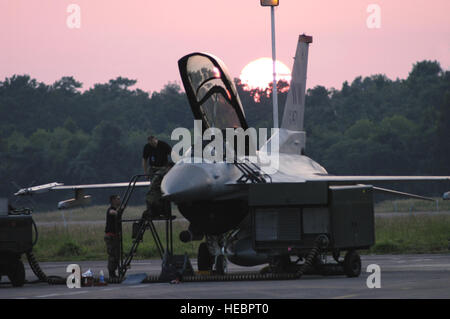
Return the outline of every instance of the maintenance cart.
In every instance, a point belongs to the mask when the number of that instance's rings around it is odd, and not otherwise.
[[[265,253],[271,255],[305,256],[318,245],[317,239],[320,239],[319,247],[322,254],[331,253],[337,263],[329,265],[320,264],[320,260],[316,258],[310,268],[320,273],[343,273],[350,277],[360,276],[361,268],[361,261],[357,249],[369,249],[375,242],[373,199],[373,190],[371,185],[330,185],[326,182],[308,182],[306,183],[283,183],[279,184],[261,183],[250,185],[249,194],[249,205],[252,218],[253,228],[252,241],[254,250],[259,253]],[[339,254],[346,250],[345,258],[341,260]]]
[[[26,209],[20,210],[15,210],[10,207],[7,199],[1,198],[0,201],[0,278],[4,275],[8,276],[13,286],[17,287],[22,286],[25,282],[25,272],[24,265],[21,259],[22,254],[31,251],[33,245],[32,240],[32,217],[30,211]]]

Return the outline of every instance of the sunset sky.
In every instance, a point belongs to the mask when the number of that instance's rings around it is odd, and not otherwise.
[[[181,83],[177,65],[178,59],[191,52],[202,51],[214,54],[224,61],[233,77],[238,77],[245,65],[258,58],[271,56],[270,21],[270,9],[261,7],[258,0],[227,1],[223,0],[34,0],[0,0],[0,79],[17,74],[28,74],[40,81],[50,84],[63,76],[74,76],[87,89],[95,83],[103,83],[118,76],[139,80],[137,87],[147,91],[158,91],[169,82]],[[304,33],[314,37],[310,50],[307,88],[322,85],[339,89],[345,80],[351,82],[357,75],[385,74],[390,78],[405,78],[415,62],[425,59],[438,60],[444,69],[450,69],[450,0],[344,0],[280,0],[280,6],[276,10],[277,58],[291,68],[298,35]],[[370,4],[380,5],[381,28],[369,28],[366,23],[369,16],[367,9]],[[68,28],[67,20],[70,15],[67,11],[70,4],[77,4],[80,9],[81,24],[79,28]]]

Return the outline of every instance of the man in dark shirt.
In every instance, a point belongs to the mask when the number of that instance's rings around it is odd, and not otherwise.
[[[153,173],[152,170],[154,168],[164,167],[168,166],[169,162],[169,157],[171,153],[171,148],[168,144],[163,141],[158,140],[155,136],[148,136],[148,143],[144,146],[142,158],[142,165],[144,170],[144,174],[148,174]]]
[[[171,153],[171,148],[167,143],[160,141],[154,136],[148,136],[148,144],[145,145],[143,150],[142,163],[145,174],[151,174],[151,182],[150,189],[146,197],[147,209],[144,216],[150,216],[154,218],[164,214],[163,207],[164,206],[161,199],[161,191],[160,186],[163,178],[170,168],[169,157]]]
[[[111,195],[110,198],[110,206],[106,213],[106,220],[105,235],[104,239],[107,247],[108,259],[108,266],[109,278],[116,278],[117,276],[115,272],[119,265],[120,255],[120,245],[118,233],[118,209],[121,203],[119,195]]]

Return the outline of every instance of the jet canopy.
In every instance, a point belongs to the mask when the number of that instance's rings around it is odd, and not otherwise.
[[[229,75],[225,65],[218,58],[208,54],[202,53],[192,53],[182,58],[178,61],[180,73],[187,96],[195,119],[202,120],[203,124],[203,130],[212,127],[221,129],[230,128],[240,128],[247,129],[248,127],[245,119],[245,115],[235,86]]]

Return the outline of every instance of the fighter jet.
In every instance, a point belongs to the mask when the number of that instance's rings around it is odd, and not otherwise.
[[[285,243],[283,249],[259,251],[255,251],[255,238],[261,232],[270,233],[279,221],[275,217],[270,221],[262,224],[266,229],[256,229],[255,215],[250,214],[252,203],[256,197],[267,196],[267,205],[272,208],[281,205],[270,198],[281,196],[277,192],[292,184],[305,186],[308,191],[318,185],[324,185],[327,189],[340,185],[352,185],[357,187],[369,184],[371,190],[422,199],[430,199],[425,197],[372,186],[371,184],[382,182],[390,182],[437,181],[450,180],[450,176],[336,176],[328,174],[325,168],[310,158],[304,155],[306,134],[303,127],[308,51],[313,38],[302,34],[299,38],[295,56],[290,87],[280,128],[254,155],[255,161],[250,162],[245,156],[234,163],[205,161],[197,158],[193,149],[187,150],[184,160],[179,160],[163,179],[161,187],[164,198],[176,203],[181,213],[190,223],[189,228],[180,234],[181,241],[204,240],[200,245],[198,256],[198,266],[200,270],[209,270],[213,268],[219,273],[226,271],[226,260],[241,266],[251,266],[273,262],[279,258],[288,255],[289,243]],[[243,107],[235,86],[224,63],[218,58],[210,54],[197,52],[185,56],[179,60],[178,65],[183,84],[195,119],[201,121],[202,132],[214,127],[224,132],[228,128],[241,128],[245,131],[248,127]],[[276,172],[270,173],[256,163],[269,154],[278,161]],[[252,192],[254,184],[266,184],[265,192]],[[311,199],[310,204],[317,204]],[[264,218],[271,218],[269,213]]]
[[[209,147],[202,141],[194,141],[194,146],[188,149],[164,177],[161,184],[163,198],[176,204],[180,212],[190,223],[188,229],[179,233],[182,242],[201,241],[198,253],[198,270],[214,270],[218,273],[225,273],[227,260],[240,266],[251,266],[265,264],[276,265],[284,262],[292,256],[303,258],[312,245],[310,239],[322,234],[330,234],[334,256],[338,260],[339,250],[349,250],[367,247],[374,243],[373,206],[372,195],[373,191],[427,200],[433,200],[426,197],[374,186],[373,184],[384,182],[450,181],[450,176],[337,176],[329,174],[324,167],[305,155],[306,135],[304,128],[304,114],[308,51],[313,38],[302,34],[298,40],[290,85],[281,125],[267,141],[256,150],[257,141],[251,136],[244,137],[244,152],[240,154],[233,143],[225,142],[221,150],[223,154],[233,153],[232,162],[205,159],[204,150]],[[182,57],[178,62],[181,77],[195,120],[200,121],[200,136],[212,129],[227,136],[229,129],[245,131],[249,129],[244,110],[233,81],[225,65],[219,58],[207,53],[196,52]],[[58,183],[52,183],[19,190],[15,195],[25,195],[53,190],[74,189],[76,195],[74,199],[60,202],[57,207],[64,208],[86,203],[89,199],[81,190],[92,188],[127,187],[129,183],[98,184],[92,185],[65,185]],[[340,209],[335,207],[343,193],[347,194]],[[344,235],[340,240],[336,232],[336,224]],[[137,182],[136,186],[149,186],[150,182]],[[448,199],[450,195],[446,193],[443,198]],[[277,164],[267,166],[267,162]],[[349,210],[353,216],[346,215]]]

